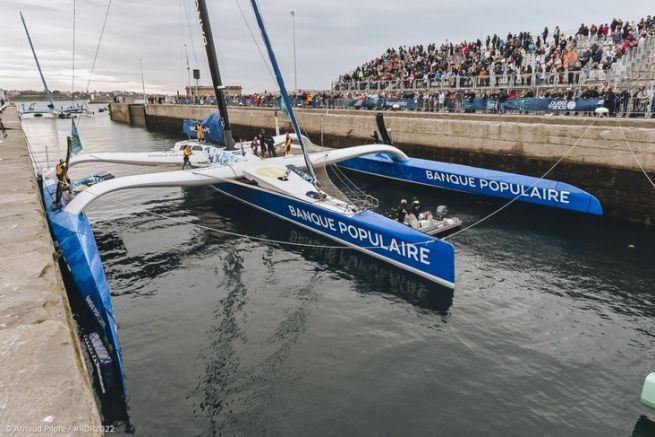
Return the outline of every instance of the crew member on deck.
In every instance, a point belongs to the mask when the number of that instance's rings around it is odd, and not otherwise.
[[[408,206],[407,201],[406,199],[402,199],[399,207],[396,214],[396,220],[401,223],[404,223],[406,217],[408,213]]]
[[[258,155],[258,153],[259,141],[257,136],[255,136],[251,142],[250,146],[253,153],[253,154]]]
[[[275,142],[273,138],[267,135],[266,140],[266,144],[268,151],[269,157],[276,157],[277,155],[275,148]]]
[[[412,214],[418,219],[419,219],[421,207],[420,202],[417,197],[414,197],[413,200],[410,211],[411,215]]]
[[[259,135],[257,137],[260,147],[260,157],[265,159],[266,155],[266,136],[265,129],[261,128]]]
[[[196,126],[196,130],[197,138],[199,142],[204,142],[204,136],[203,127],[202,123],[198,121]]]
[[[288,156],[290,153],[292,141],[292,139],[289,133],[287,131],[286,135],[284,147],[284,156]]]
[[[66,165],[63,159],[60,159],[58,164],[56,166],[55,171],[57,180],[57,184],[56,197],[53,207],[58,208],[61,206],[61,199],[63,192],[63,190],[68,188],[68,184],[70,183],[70,179],[68,177]]]
[[[189,145],[188,145],[184,147],[183,152],[183,165],[182,170],[184,170],[187,164],[191,167],[189,168],[194,168],[190,161],[190,156],[192,153],[191,149]]]

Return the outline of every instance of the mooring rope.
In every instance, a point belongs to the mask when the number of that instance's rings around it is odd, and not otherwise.
[[[651,177],[648,174],[641,163],[633,149],[625,134],[625,129],[621,124],[618,118],[616,120],[621,130],[622,135],[624,140],[630,151],[634,159],[642,172],[654,190],[655,188],[655,183]]]
[[[196,69],[199,69],[197,53],[195,46],[192,29],[191,26],[191,22],[188,9],[189,9],[187,0],[180,0],[183,1],[183,5],[186,17],[187,23],[187,27],[189,35],[189,39],[192,47],[192,51],[194,59]]]
[[[471,229],[486,221],[502,211],[518,200],[523,194],[519,194],[491,213],[468,226],[465,227],[441,239],[443,240],[447,240]],[[573,145],[571,145],[563,155],[543,174],[528,188],[531,189],[535,187],[537,183],[544,179],[549,174],[564,160],[585,136],[589,128],[595,124],[595,118],[592,118],[592,122],[588,124],[582,134]]]

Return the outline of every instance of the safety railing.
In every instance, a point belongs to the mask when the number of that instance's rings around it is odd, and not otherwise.
[[[601,85],[610,78],[609,70],[591,69],[582,69],[550,73],[542,72],[536,72],[524,74],[497,74],[470,76],[464,75],[446,75],[438,77],[427,77],[416,79],[403,79],[380,81],[365,81],[333,82],[331,91],[378,93],[386,92],[449,89],[483,89],[502,88],[506,89],[544,87],[552,88],[585,87],[596,85]]]
[[[655,112],[655,89],[645,90],[646,97],[639,97],[633,89],[628,98],[625,94],[616,94],[611,102],[605,102],[603,97],[580,97],[568,99],[560,93],[553,93],[553,97],[518,97],[509,96],[502,98],[495,94],[462,90],[435,90],[424,93],[410,93],[412,97],[399,96],[387,98],[366,94],[327,92],[315,95],[312,99],[297,99],[297,106],[319,109],[351,109],[364,110],[469,113],[512,113],[516,114],[531,113],[555,113],[571,115],[593,113],[596,108],[603,107],[608,108],[608,115],[617,115],[625,117],[639,117],[652,118]],[[250,98],[244,99],[229,99],[227,104],[245,107],[270,107],[279,108],[279,97],[270,96],[265,99]],[[528,96],[539,95],[536,88],[532,88]]]

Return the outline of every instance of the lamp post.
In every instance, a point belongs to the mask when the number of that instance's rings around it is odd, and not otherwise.
[[[184,44],[186,59],[186,66],[188,78],[188,84],[187,97],[189,93],[192,85],[191,78],[191,72],[189,64],[188,53],[187,44]]]
[[[141,76],[142,82],[142,86],[143,94],[144,106],[147,102],[146,101],[146,97],[144,79],[143,72],[142,59],[140,58],[139,57]]]
[[[292,18],[293,38],[293,49],[294,71],[294,89],[298,91],[297,76],[297,72],[296,51],[296,41],[295,20],[295,13],[294,11],[290,11],[290,13]]]

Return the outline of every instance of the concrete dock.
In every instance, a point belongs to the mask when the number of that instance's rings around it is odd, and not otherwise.
[[[5,139],[0,132],[0,184],[2,188],[0,195],[0,239],[2,249],[0,253],[0,435],[103,435],[100,431],[101,421],[90,380],[85,365],[59,268],[54,258],[55,251],[42,207],[41,197],[32,166],[25,135],[21,128],[15,108],[10,107],[0,114],[9,135]],[[75,426],[84,427],[76,432]]]

